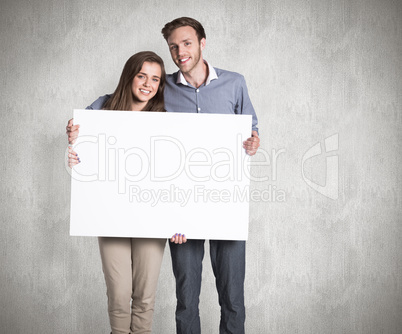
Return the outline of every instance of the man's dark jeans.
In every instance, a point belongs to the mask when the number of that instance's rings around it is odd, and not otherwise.
[[[210,254],[213,270],[216,280],[216,285],[219,297],[219,302],[221,309],[220,334],[244,334],[245,311],[244,304],[245,253],[245,241],[210,240]],[[187,243],[179,245],[170,242],[170,248],[174,275],[176,279],[176,295],[177,299],[176,318],[176,326],[178,334],[201,334],[199,311],[199,298],[201,286],[202,268],[202,262],[204,254],[204,244],[205,240],[188,240]]]

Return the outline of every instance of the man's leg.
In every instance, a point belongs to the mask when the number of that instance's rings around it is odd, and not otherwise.
[[[201,334],[199,311],[199,298],[201,286],[202,262],[204,254],[204,240],[188,240],[185,244],[178,244],[170,243],[170,247],[173,271],[176,281],[176,295],[177,299],[176,316],[176,324],[177,334]]]
[[[210,240],[210,251],[211,261],[216,280],[216,284],[219,297],[219,302],[221,309],[220,334],[244,334],[245,311],[244,302],[245,257],[245,241]]]

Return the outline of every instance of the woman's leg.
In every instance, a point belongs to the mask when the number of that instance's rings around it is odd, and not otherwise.
[[[155,299],[157,285],[166,239],[138,238],[131,238],[132,262],[132,309],[131,332],[136,334],[145,333],[151,333]]]
[[[131,318],[130,305],[132,286],[132,281],[131,238],[126,238],[98,237],[103,270],[107,287],[108,305],[109,318],[113,334],[128,334],[130,331]]]

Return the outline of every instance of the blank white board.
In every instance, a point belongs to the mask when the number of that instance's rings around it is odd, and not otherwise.
[[[101,236],[169,238],[175,233],[183,233],[190,239],[246,240],[248,235],[249,205],[249,158],[241,145],[251,134],[251,115],[194,114],[189,113],[74,110],[74,124],[80,124],[79,136],[73,147],[82,162],[73,168],[71,182],[71,211],[70,234],[76,236]]]

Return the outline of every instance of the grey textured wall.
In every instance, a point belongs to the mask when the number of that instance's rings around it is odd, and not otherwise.
[[[137,51],[152,50],[164,57],[169,73],[175,70],[160,30],[166,22],[183,15],[196,17],[204,24],[207,34],[205,57],[215,66],[245,74],[252,100],[259,117],[262,149],[269,152],[282,150],[274,166],[253,166],[253,174],[270,180],[252,183],[253,189],[271,191],[271,198],[251,202],[246,281],[247,333],[402,333],[401,157],[402,99],[402,3],[397,0],[320,0],[196,1],[151,1],[70,0],[40,1],[2,0],[0,11],[1,78],[0,85],[1,134],[0,333],[108,333],[105,289],[96,238],[69,237],[69,177],[64,168],[65,126],[74,108],[85,107],[99,96],[114,89],[126,59]],[[160,279],[154,325],[154,333],[174,333],[174,285],[167,247]],[[218,333],[219,312],[210,261],[206,255],[200,308],[204,333]],[[302,171],[303,156],[317,143],[322,143],[322,154],[307,160]],[[326,187],[315,191],[304,179]]]

